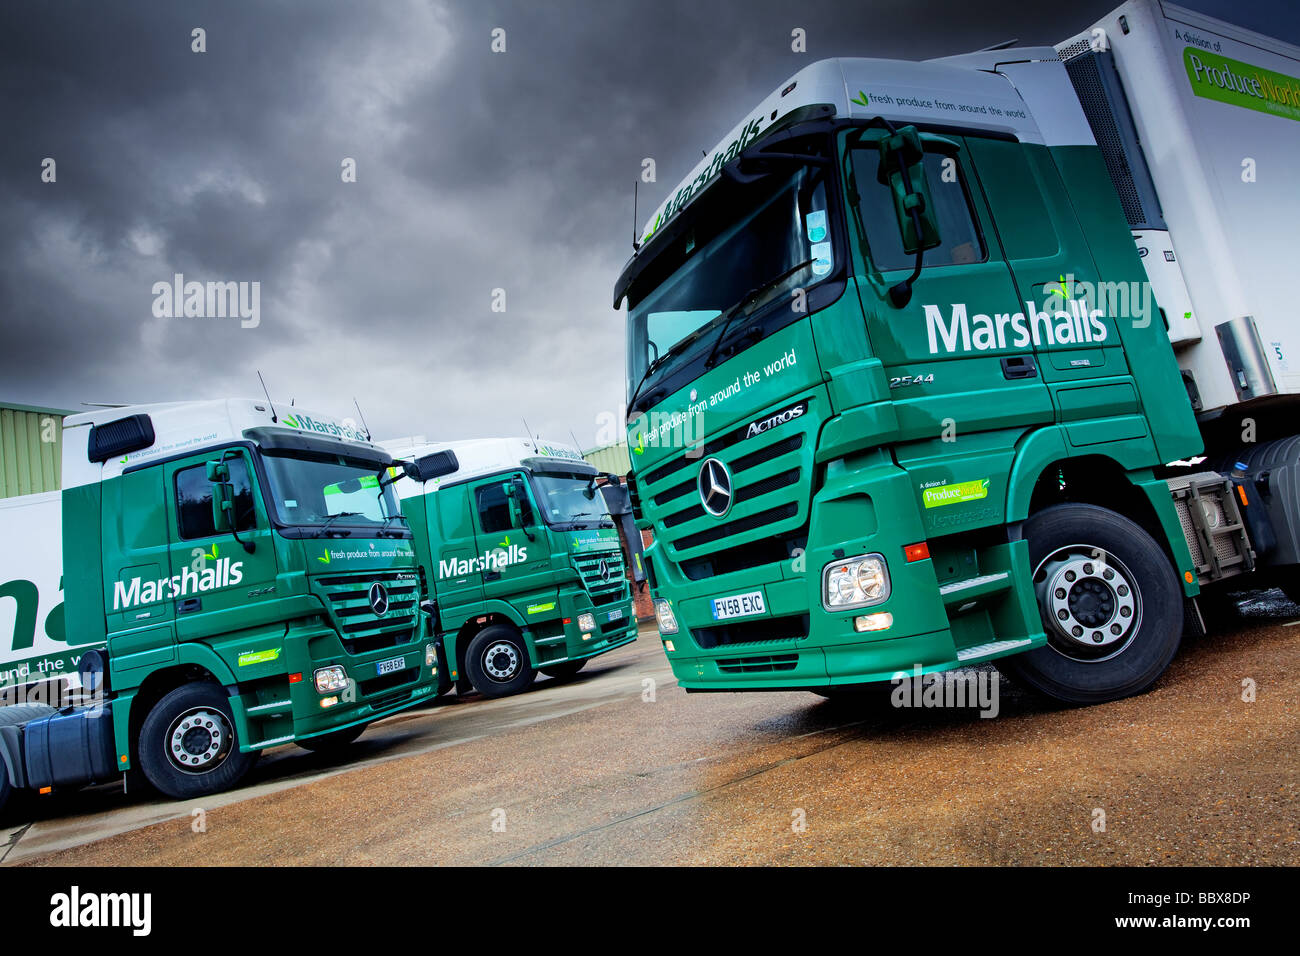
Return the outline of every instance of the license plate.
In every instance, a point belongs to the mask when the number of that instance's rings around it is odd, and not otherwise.
[[[624,610],[620,609],[615,609],[617,610],[610,611],[608,615],[608,620],[611,622],[620,620],[624,618],[625,614]]]
[[[739,617],[765,613],[766,609],[762,591],[755,591],[736,595],[713,599],[712,604],[713,619],[718,620],[724,620]]]
[[[400,657],[376,663],[377,674],[381,676],[402,671],[405,667],[405,657]]]

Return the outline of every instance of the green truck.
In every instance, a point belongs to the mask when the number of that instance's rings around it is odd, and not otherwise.
[[[384,447],[406,462],[406,472],[395,484],[414,536],[414,545],[434,606],[439,647],[443,656],[441,691],[474,689],[486,697],[506,696],[528,688],[539,673],[562,679],[575,675],[590,659],[636,640],[637,623],[618,532],[600,484],[619,481],[618,476],[600,474],[572,447],[525,438],[497,438],[432,444],[408,440],[384,442]]]
[[[1202,609],[1229,585],[1278,585],[1300,598],[1300,435],[1300,339],[1289,280],[1300,194],[1288,172],[1300,150],[1300,49],[1160,2],[1134,0],[1058,47],[998,49],[926,62],[846,58],[813,63],[779,86],[710,151],[650,219],[615,287],[615,309],[626,299],[628,431],[638,523],[655,536],[645,555],[664,648],[678,682],[689,691],[804,689],[829,696],[869,684],[992,661],[1023,683],[1069,704],[1107,701],[1148,689],[1175,656],[1185,624],[1203,627]]]
[[[310,750],[334,749],[355,739],[370,722],[432,698],[439,680],[435,645],[410,533],[402,521],[393,483],[399,473],[390,455],[349,424],[297,408],[277,409],[268,401],[220,400],[110,408],[70,417],[64,424],[63,491],[8,500],[0,511],[7,555],[0,583],[17,610],[3,663],[5,707],[0,707],[0,806],[18,789],[40,791],[106,781],[137,768],[160,792],[180,800],[234,787],[264,749],[293,741]]]

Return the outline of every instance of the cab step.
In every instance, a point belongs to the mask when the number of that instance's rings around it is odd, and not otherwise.
[[[1012,581],[1010,571],[1002,571],[942,584],[939,589],[945,608],[956,608],[956,614],[971,609],[977,605],[981,599],[1005,591],[1011,587]]]
[[[1027,638],[995,641],[971,647],[964,648],[957,651],[958,660],[964,663],[973,663],[1002,656],[1030,646],[1033,642]]]

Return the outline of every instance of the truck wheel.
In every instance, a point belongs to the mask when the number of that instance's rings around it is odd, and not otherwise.
[[[475,689],[485,697],[498,697],[510,695],[524,690],[535,680],[536,672],[530,663],[526,646],[519,632],[513,626],[497,624],[486,628],[473,638],[466,652],[465,668]]]
[[[15,704],[0,707],[0,727],[19,725],[48,715],[55,712],[55,708],[41,704]],[[7,766],[0,757],[0,815],[4,810],[15,791],[10,781]]]
[[[1179,647],[1183,623],[1183,595],[1174,569],[1157,542],[1136,523],[1102,507],[1082,504],[1064,504],[1048,508],[1030,517],[1025,527],[1038,606],[1048,640],[1047,646],[997,661],[998,669],[1041,693],[1068,704],[1091,704],[1119,699],[1146,691],[1166,669]]]
[[[586,658],[576,661],[569,661],[546,667],[540,668],[540,673],[556,680],[567,680],[575,676],[584,667],[588,660]]]
[[[198,682],[184,685],[168,693],[150,711],[143,724],[138,745],[141,769],[154,788],[174,799],[187,799],[223,791],[236,786],[255,761],[255,754],[241,753],[228,698],[220,687],[212,683]]]
[[[295,741],[299,747],[314,752],[333,752],[343,749],[355,741],[367,729],[368,723],[300,740]]]

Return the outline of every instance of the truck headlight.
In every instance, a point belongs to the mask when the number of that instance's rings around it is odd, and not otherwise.
[[[670,602],[665,599],[657,599],[654,603],[658,629],[661,634],[676,634],[679,629]]]
[[[314,682],[318,693],[324,694],[346,690],[348,682],[345,670],[342,666],[335,665],[314,670]]]
[[[825,566],[823,573],[823,605],[828,610],[862,607],[884,602],[890,595],[890,583],[885,559],[881,554],[861,555]]]
[[[425,666],[435,666],[437,663],[437,650],[436,645],[431,643],[426,645],[425,650]]]
[[[578,627],[580,631],[591,632],[596,629],[596,623],[594,614],[590,613],[583,613],[578,616],[577,621]]]

